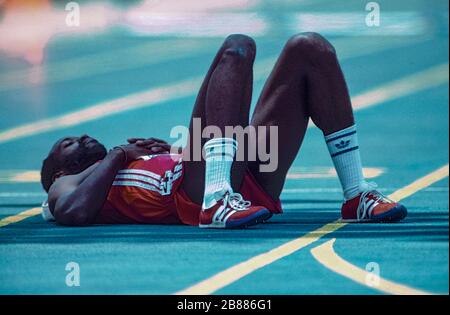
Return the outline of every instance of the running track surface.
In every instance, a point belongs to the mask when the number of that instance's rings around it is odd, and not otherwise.
[[[424,12],[428,22],[436,16],[444,19],[441,26],[437,23],[419,34],[388,36],[328,34],[328,38],[337,48],[352,96],[361,107],[355,113],[364,165],[375,170],[373,179],[387,196],[394,192],[410,210],[405,222],[397,224],[326,225],[338,219],[342,199],[337,178],[329,171],[332,165],[321,132],[311,126],[286,183],[282,198],[285,213],[264,224],[246,230],[214,231],[185,226],[97,226],[85,228],[65,228],[46,223],[37,215],[9,224],[5,223],[24,211],[37,207],[44,197],[35,174],[53,142],[62,136],[87,133],[98,138],[110,147],[132,136],[153,136],[168,139],[171,128],[176,125],[187,125],[198,85],[222,39],[218,37],[196,37],[186,38],[133,36],[117,29],[98,34],[59,38],[50,41],[42,71],[47,78],[40,83],[29,85],[25,79],[32,71],[21,61],[0,54],[0,220],[0,294],[163,294],[186,293],[225,294],[384,294],[418,293],[449,294],[448,190],[448,4],[444,1],[398,1],[394,7],[386,6],[388,12]],[[251,8],[273,23],[284,15],[302,10],[343,12],[361,10],[365,1],[299,2],[286,1],[274,11],[268,1]],[[258,53],[256,62],[254,99],[258,96],[272,60],[295,29],[291,27],[272,29],[257,37]],[[71,125],[53,129],[55,121],[36,129],[36,123],[48,118],[55,118],[113,100],[121,104],[134,96],[138,92],[133,110],[120,110],[110,115],[91,113],[91,121],[81,123],[72,115]],[[65,266],[71,261],[80,265],[80,287],[67,287]],[[139,93],[161,87],[170,89],[169,95],[160,94],[154,99]],[[25,124],[31,124],[31,131],[15,138],[10,135]],[[170,87],[185,81],[185,92]],[[381,279],[375,283],[370,278],[378,269]],[[416,186],[398,191],[417,180]],[[323,233],[323,226],[333,229]]]

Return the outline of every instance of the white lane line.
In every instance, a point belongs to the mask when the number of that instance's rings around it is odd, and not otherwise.
[[[133,15],[128,15],[124,23],[131,31],[139,35],[146,36],[170,36],[193,37],[223,37],[235,33],[240,33],[247,34],[251,36],[263,36],[268,33],[269,25],[267,20],[262,14],[255,12],[182,12],[149,12],[139,12]]]
[[[23,198],[36,197],[43,198],[47,197],[47,194],[43,192],[0,192],[0,198]]]
[[[291,180],[308,179],[321,179],[336,178],[337,174],[334,167],[292,167],[289,171],[287,175],[287,179]],[[364,167],[363,170],[364,177],[367,179],[375,178],[381,175],[386,171],[382,168],[368,167]]]
[[[303,194],[319,194],[323,195],[325,193],[335,193],[341,196],[342,192],[342,188],[319,188],[297,188],[293,189],[285,188],[282,193],[282,202],[283,200],[283,195],[287,195],[296,194],[294,195]],[[43,192],[12,192],[4,191],[0,193],[0,198],[25,198],[36,197],[43,198],[47,197],[47,194]],[[423,192],[442,193],[449,193],[449,187],[429,187],[422,190]],[[388,193],[392,192],[397,188],[391,187],[386,187],[382,188],[376,189],[383,193]]]
[[[287,195],[292,194],[316,194],[333,193],[342,194],[342,189],[335,187],[336,188],[330,187],[329,188],[323,187],[319,187],[315,188],[297,188],[293,189],[285,188],[282,193]],[[4,191],[0,191],[0,198],[17,198],[38,197],[43,198],[47,196],[47,194],[43,192],[22,192]],[[428,187],[421,190],[424,192],[440,193],[444,193],[449,192],[449,187]],[[382,188],[378,188],[379,192],[387,193],[395,191],[396,187],[386,187]]]
[[[0,131],[0,144],[25,137],[42,133],[61,129],[81,124],[113,115],[145,107],[155,106],[164,102],[173,101],[185,97],[191,96],[196,94],[203,79],[202,75],[174,83],[132,94],[109,101],[98,103],[89,107],[59,116],[45,119]],[[343,50],[340,60],[343,60],[354,57],[391,48],[392,46],[375,45],[369,49],[357,50],[354,46],[352,50]],[[267,76],[270,72],[275,59],[271,57],[258,62],[255,66],[255,80],[260,80]],[[368,92],[362,94],[363,100],[371,105],[378,105],[377,99],[371,103],[363,97],[368,93],[379,94],[385,94],[384,89],[390,89],[389,83],[378,88],[372,89]],[[409,76],[402,78],[400,83],[414,79],[418,80],[422,83],[421,73],[417,73],[418,77],[413,76]],[[408,93],[414,93],[413,89],[416,85],[406,84],[410,89],[409,91],[403,91],[402,96]],[[355,111],[362,107],[360,104],[361,95],[355,97],[357,98]],[[428,80],[432,75],[441,76],[441,73],[434,70],[434,72],[425,75]],[[431,86],[425,82],[423,89]],[[341,41],[341,43],[349,43],[348,39]],[[394,97],[396,93],[390,93],[390,97]],[[370,105],[364,104],[366,107]]]
[[[430,31],[430,25],[426,16],[422,13],[415,11],[382,12],[382,21],[378,27],[369,27],[366,23],[367,12],[361,10],[356,12],[346,11],[348,12],[321,12],[303,11],[299,13],[294,13],[288,17],[289,23],[288,28],[295,32],[301,31],[305,29],[327,35],[356,36],[406,36],[423,35]]]
[[[299,167],[301,168],[293,167],[289,172],[286,179],[295,180],[308,178],[311,179],[321,179],[334,178],[338,176],[334,168],[326,167]],[[40,170],[0,170],[0,183],[27,183],[40,182]],[[374,178],[379,176],[384,173],[384,169],[380,168],[363,168],[363,171],[365,178]]]
[[[97,104],[71,113],[26,124],[0,132],[0,143],[2,143],[17,139],[50,131],[57,130],[77,125],[124,112],[138,109],[144,107],[154,106],[168,100],[172,101],[184,97],[191,96],[201,83],[202,77],[193,78],[173,84],[162,86],[109,101],[103,102]]]
[[[97,53],[29,68],[17,71],[4,72],[0,74],[0,92],[15,89],[32,86],[38,84],[45,84],[73,80],[90,76],[111,73],[118,71],[127,70],[192,56],[202,52],[206,52],[208,47],[215,41],[207,40],[178,39],[176,40],[162,40],[154,41],[129,48],[114,49],[106,52]]]
[[[335,193],[342,194],[342,189],[337,187],[333,188],[334,187],[323,188],[317,187],[319,188],[291,188],[293,189],[287,188],[283,189],[282,194],[314,194]],[[449,192],[449,187],[429,187],[422,190],[425,192],[432,192],[434,193]],[[383,193],[391,192],[396,189],[393,187],[384,187],[382,188],[377,188],[377,190]],[[0,195],[1,197],[1,192]]]
[[[352,98],[353,109],[357,110],[372,106],[377,103],[381,103],[394,100],[411,94],[420,92],[449,82],[449,63],[443,63],[400,79],[389,82],[376,88],[360,94]]]

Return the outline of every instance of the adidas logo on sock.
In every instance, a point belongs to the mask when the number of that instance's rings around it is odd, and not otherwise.
[[[335,147],[338,149],[343,149],[347,147],[350,143],[350,140],[341,140],[340,142],[335,144]]]

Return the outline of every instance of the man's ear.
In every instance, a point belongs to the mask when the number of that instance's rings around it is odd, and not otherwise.
[[[61,170],[57,172],[53,175],[52,179],[52,183],[53,182],[58,178],[62,176],[66,175],[64,171]]]

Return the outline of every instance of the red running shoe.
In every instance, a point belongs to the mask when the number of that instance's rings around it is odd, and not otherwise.
[[[397,222],[403,219],[407,216],[407,210],[405,206],[393,201],[376,190],[375,191],[376,185],[371,183],[369,186],[369,190],[364,191],[354,198],[345,202],[341,208],[342,220],[344,222],[382,222],[384,223]]]
[[[272,215],[270,211],[264,207],[258,206],[252,206],[250,201],[245,201],[241,194],[226,192],[222,199],[219,200],[213,207],[201,210],[199,228],[242,228],[260,223],[268,219]]]

